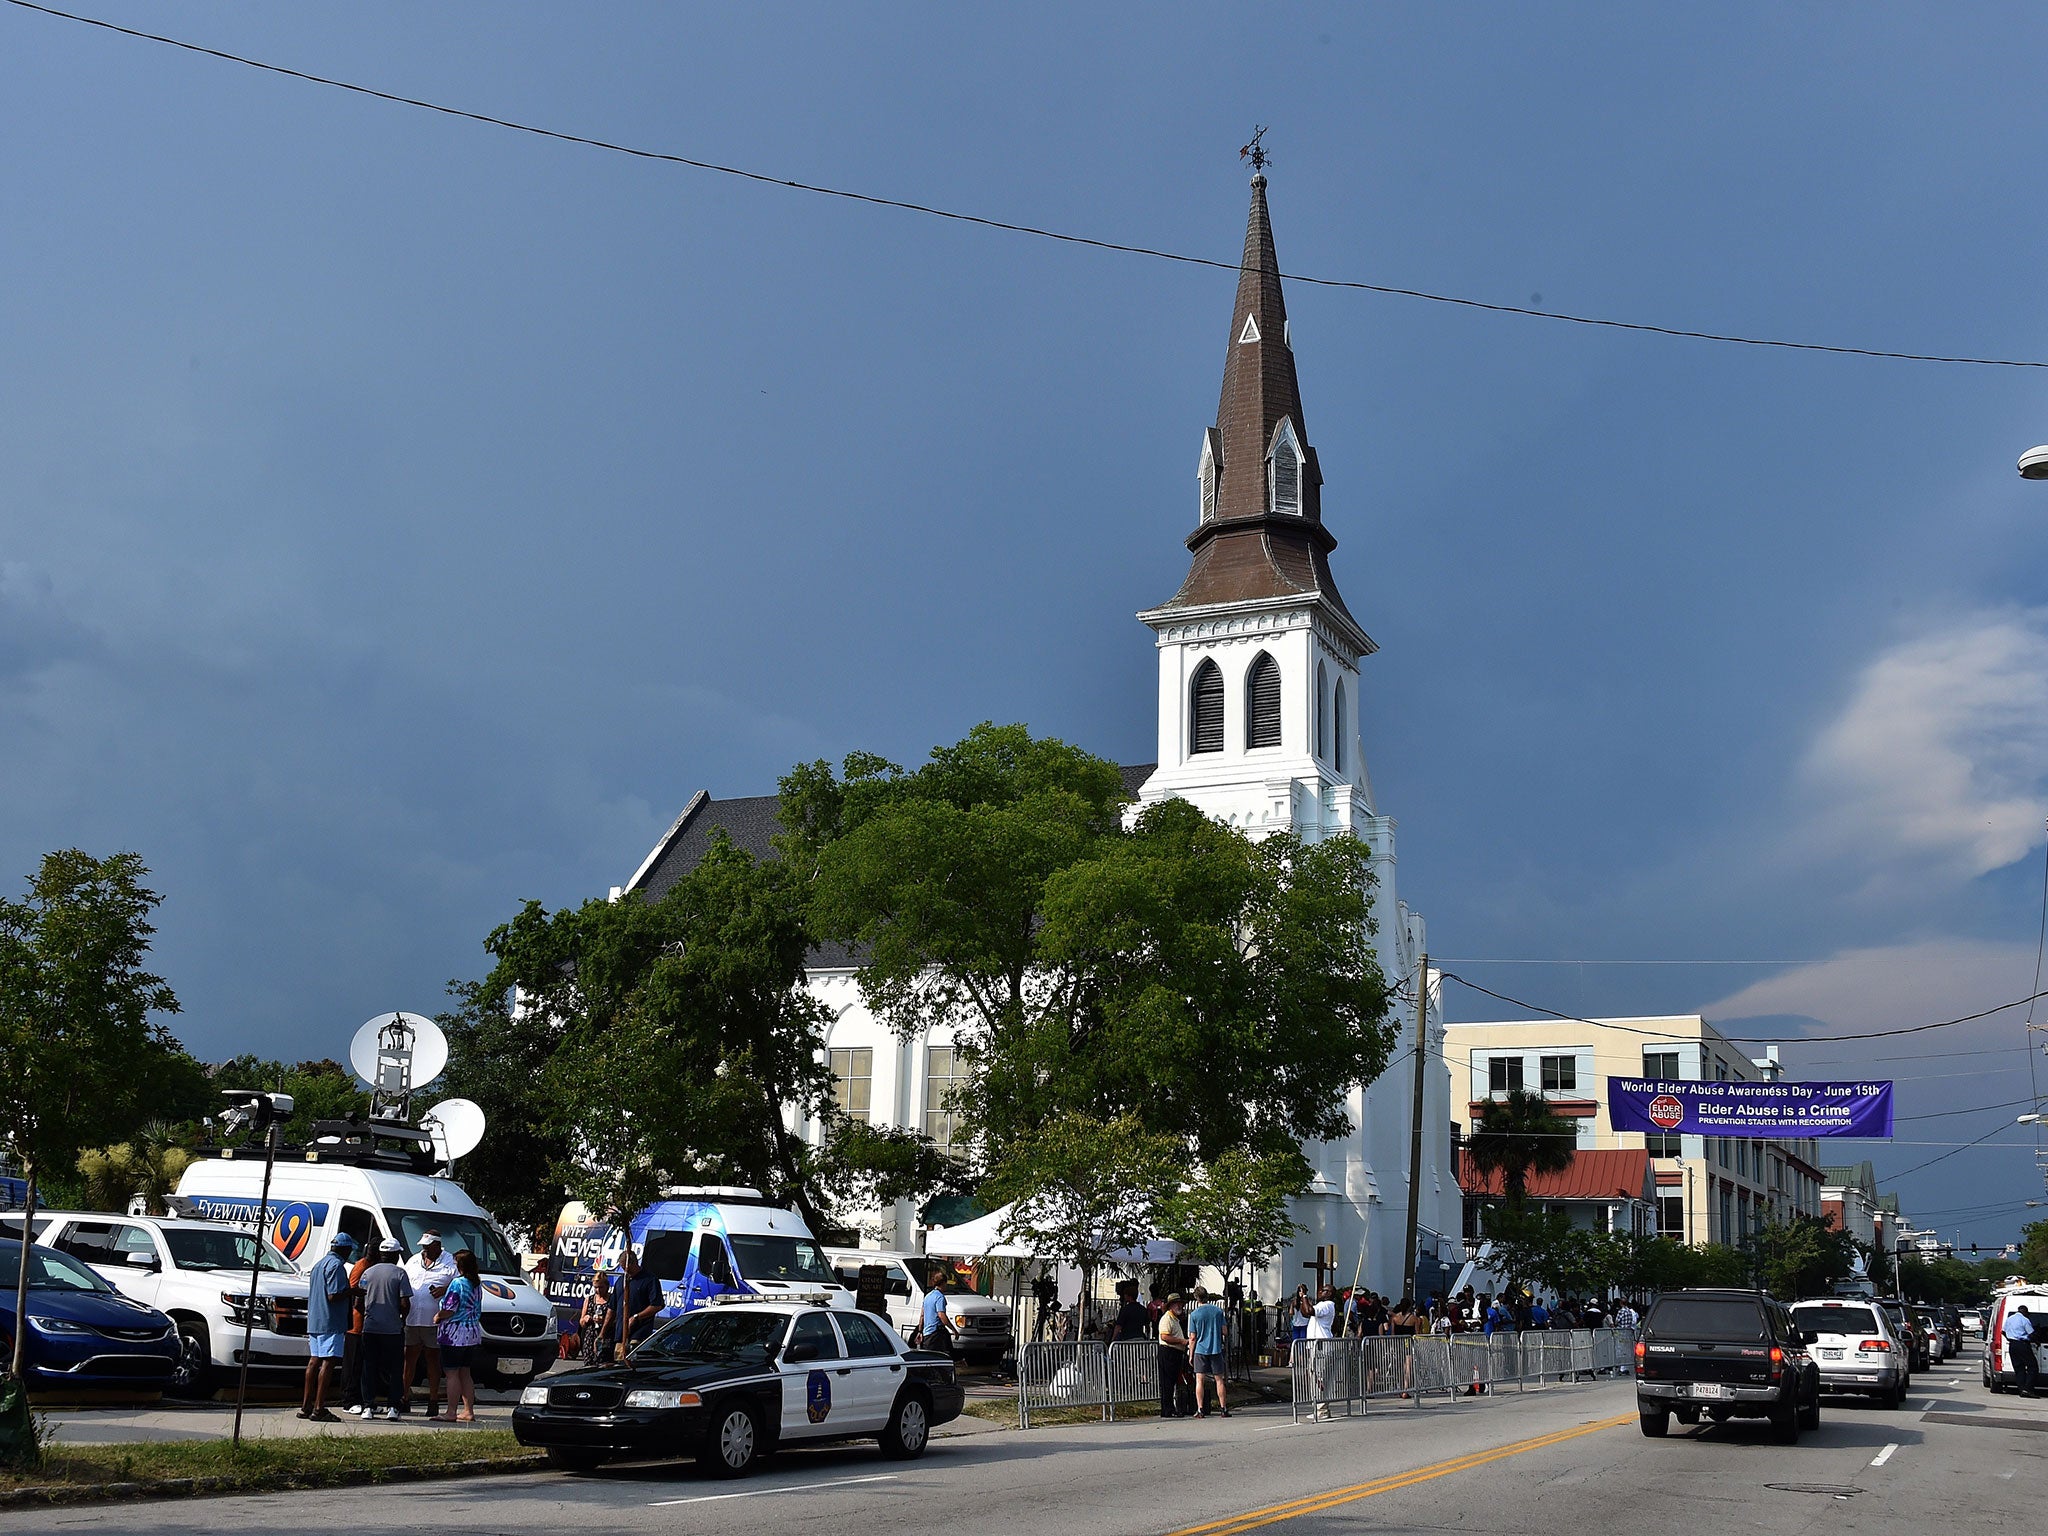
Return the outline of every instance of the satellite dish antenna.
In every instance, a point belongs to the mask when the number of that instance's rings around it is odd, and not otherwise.
[[[486,1113],[473,1101],[463,1098],[452,1098],[437,1103],[420,1117],[419,1126],[432,1134],[446,1162],[451,1163],[473,1151],[481,1142],[486,1124]]]
[[[435,1079],[446,1066],[448,1049],[445,1037],[433,1020],[415,1013],[395,1012],[374,1017],[360,1027],[350,1044],[350,1065],[372,1089],[372,1118],[408,1120],[410,1093]]]

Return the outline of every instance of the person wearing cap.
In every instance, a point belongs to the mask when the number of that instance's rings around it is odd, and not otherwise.
[[[411,1285],[400,1263],[402,1249],[395,1239],[385,1238],[379,1246],[378,1261],[364,1272],[360,1281],[363,1315],[362,1346],[364,1361],[362,1405],[358,1412],[364,1420],[379,1417],[392,1421],[399,1419],[400,1377],[404,1351],[404,1325],[411,1300]],[[376,1404],[381,1395],[386,1404],[380,1416]]]
[[[1190,1343],[1184,1319],[1184,1302],[1180,1292],[1167,1295],[1157,1324],[1156,1341],[1156,1360],[1160,1394],[1160,1418],[1165,1419],[1181,1416],[1181,1406],[1189,1365]]]
[[[400,1414],[410,1414],[412,1389],[424,1359],[428,1394],[427,1419],[438,1419],[443,1367],[437,1329],[437,1315],[441,1299],[458,1272],[454,1260],[443,1252],[440,1234],[431,1228],[418,1234],[419,1249],[403,1266],[412,1291],[406,1321]]]
[[[321,1422],[337,1422],[336,1416],[327,1409],[324,1401],[337,1364],[344,1355],[351,1313],[352,1288],[348,1265],[356,1246],[354,1238],[343,1231],[334,1237],[328,1253],[310,1271],[308,1286],[307,1331],[310,1351],[298,1417]]]

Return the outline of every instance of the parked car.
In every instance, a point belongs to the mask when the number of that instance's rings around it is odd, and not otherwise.
[[[1682,1425],[1697,1424],[1702,1413],[1717,1423],[1732,1417],[1768,1417],[1781,1443],[1796,1443],[1801,1431],[1820,1426],[1820,1374],[1807,1349],[1814,1337],[1795,1323],[1788,1307],[1758,1290],[1700,1289],[1665,1293],[1654,1303],[1635,1344],[1636,1390],[1641,1431],[1646,1437],[1665,1437],[1674,1412]]]
[[[942,1262],[909,1252],[832,1248],[825,1250],[839,1283],[857,1295],[862,1267],[872,1265],[884,1268],[884,1297],[888,1319],[906,1341],[913,1337],[921,1325],[930,1264]],[[1009,1305],[975,1294],[953,1291],[947,1295],[946,1314],[955,1354],[969,1364],[993,1364],[1006,1356],[1015,1344]]]
[[[37,1241],[88,1265],[119,1292],[170,1315],[180,1334],[181,1355],[166,1390],[177,1396],[205,1397],[237,1374],[247,1333],[251,1382],[295,1385],[303,1376],[308,1354],[306,1332],[307,1280],[250,1230],[212,1222],[71,1212],[37,1213]],[[251,1268],[260,1263],[254,1318],[249,1317]]]
[[[1978,1308],[1964,1308],[1960,1314],[1960,1327],[1964,1333],[1982,1338],[1985,1332],[1984,1311]]]
[[[47,1395],[75,1391],[129,1390],[152,1398],[160,1395],[179,1358],[178,1336],[170,1318],[158,1310],[120,1295],[89,1267],[55,1250],[13,1239],[0,1239],[0,1344],[10,1351],[22,1320],[16,1313],[16,1295],[25,1251],[28,1277],[26,1316],[25,1375],[30,1392]]]
[[[1904,1405],[1910,1386],[1909,1348],[1894,1334],[1885,1311],[1867,1301],[1839,1298],[1818,1298],[1797,1302],[1792,1309],[1792,1321],[1814,1340],[1809,1348],[1819,1372],[1820,1388],[1823,1393],[1854,1393],[1872,1396],[1884,1407],[1895,1409]]]
[[[1982,1364],[1982,1378],[1987,1389],[1994,1393],[2002,1393],[2015,1385],[2017,1380],[2003,1335],[2004,1318],[2011,1309],[2021,1306],[2027,1307],[2030,1318],[2048,1322],[2048,1286],[2023,1282],[2003,1289],[1996,1298],[1985,1322],[1987,1332]],[[2037,1323],[2037,1355],[2039,1348]]]
[[[1877,1304],[1885,1310],[1896,1335],[1908,1343],[1912,1370],[1931,1370],[1932,1356],[1929,1338],[1914,1322],[1907,1304],[1899,1298],[1878,1298]]]
[[[1934,1308],[1925,1306],[1911,1306],[1908,1310],[1915,1326],[1927,1341],[1929,1364],[1938,1364],[1953,1356],[1952,1340],[1942,1327],[1938,1313]]]

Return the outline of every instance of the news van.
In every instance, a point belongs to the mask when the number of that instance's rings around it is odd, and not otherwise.
[[[374,1251],[385,1238],[395,1239],[408,1257],[417,1250],[420,1233],[438,1231],[447,1254],[466,1248],[475,1254],[483,1280],[482,1341],[474,1362],[477,1382],[495,1388],[522,1387],[557,1359],[558,1345],[551,1307],[521,1273],[514,1252],[490,1216],[454,1180],[387,1167],[362,1166],[323,1154],[320,1160],[278,1161],[271,1181],[265,1237],[276,1252],[303,1273],[327,1254],[336,1233],[347,1232],[363,1251]],[[255,1226],[265,1170],[260,1156],[205,1157],[186,1168],[172,1203],[178,1213],[248,1227]]]
[[[852,1307],[854,1295],[843,1287],[802,1215],[774,1203],[752,1188],[717,1186],[674,1190],[633,1214],[624,1228],[599,1219],[580,1201],[565,1206],[558,1220],[547,1267],[547,1298],[564,1319],[576,1318],[597,1277],[617,1271],[629,1241],[644,1273],[656,1278],[662,1293],[661,1317],[679,1316],[709,1303],[714,1297],[742,1295],[771,1301],[798,1294],[824,1294],[832,1305]]]

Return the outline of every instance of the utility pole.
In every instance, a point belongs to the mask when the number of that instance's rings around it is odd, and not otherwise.
[[[1426,1086],[1428,958],[1426,952],[1420,956],[1416,1005],[1416,1041],[1414,1049],[1413,1095],[1408,1187],[1408,1205],[1402,1288],[1405,1295],[1415,1296],[1419,1238],[1422,1158]]]

